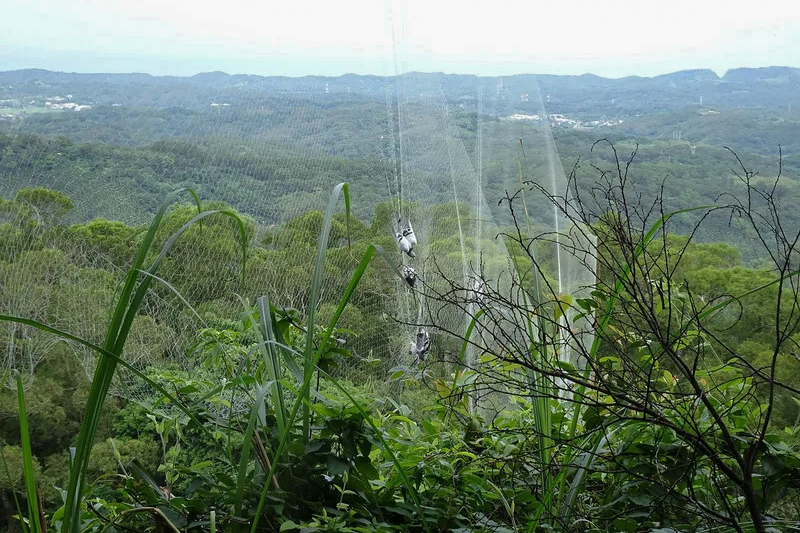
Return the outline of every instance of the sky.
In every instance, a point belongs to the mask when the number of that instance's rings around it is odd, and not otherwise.
[[[157,75],[188,75],[215,70],[262,75],[337,75],[348,73],[385,75],[414,70],[497,75],[521,73],[579,74],[587,72],[607,77],[650,76],[686,69],[709,68],[720,74],[731,68],[779,65],[800,67],[800,0],[608,0],[604,2],[576,0],[482,0],[326,0],[227,0],[223,3],[194,0],[3,0],[3,30],[0,34],[0,70],[31,68],[81,72],[146,72]]]

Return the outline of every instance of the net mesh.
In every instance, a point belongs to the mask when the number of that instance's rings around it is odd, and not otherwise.
[[[264,293],[278,306],[305,311],[317,242],[329,193],[339,181],[351,183],[355,246],[348,248],[342,215],[336,217],[326,260],[319,314],[323,320],[331,315],[367,242],[383,245],[401,268],[414,267],[419,281],[414,289],[375,262],[340,320],[345,344],[355,357],[339,362],[340,374],[355,382],[385,382],[391,368],[414,363],[409,348],[422,327],[432,336],[432,359],[444,360],[454,352],[474,312],[431,299],[456,284],[480,292],[479,283],[507,284],[511,271],[508,251],[499,234],[511,224],[507,207],[497,204],[505,192],[519,189],[523,180],[533,180],[555,196],[567,195],[567,182],[550,130],[548,115],[534,75],[506,78],[418,74],[426,66],[408,29],[414,23],[396,6],[389,6],[382,22],[391,54],[381,76],[276,78],[208,73],[186,78],[162,78],[131,75],[69,75],[32,71],[4,74],[9,93],[25,95],[2,121],[0,249],[0,312],[35,319],[98,344],[102,342],[110,310],[135,250],[161,199],[179,187],[192,187],[208,208],[232,206],[246,217],[249,258],[245,285],[238,280],[241,264],[234,221],[213,216],[188,230],[168,255],[133,326],[124,354],[129,363],[145,370],[157,364],[180,373],[201,372],[195,350],[201,330],[223,330],[237,320],[242,309],[235,293],[252,302]],[[553,244],[540,259],[558,292],[578,294],[589,285],[595,272],[585,257],[571,256],[555,234],[569,234],[564,217],[542,196],[529,190],[526,205],[537,232],[554,232]],[[67,343],[91,374],[97,359],[88,349],[27,327],[4,322],[0,324],[0,349],[3,367],[20,370],[28,379],[55,343]],[[196,212],[188,195],[168,213],[158,233],[155,251]],[[122,371],[112,391],[139,400],[151,392]],[[417,240],[413,258],[399,250],[395,234],[412,225]],[[64,193],[73,205],[60,205],[65,199],[16,194],[36,186]],[[474,359],[480,350],[472,348],[466,356]]]

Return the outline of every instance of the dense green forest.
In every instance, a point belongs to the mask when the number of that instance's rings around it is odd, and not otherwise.
[[[796,68],[681,72],[656,78],[539,77],[405,76],[407,101],[386,92],[389,79],[369,76],[267,78],[210,73],[188,78],[23,71],[0,73],[0,425],[0,527],[10,531],[440,531],[795,531],[800,521],[800,307],[797,258],[800,103]],[[398,213],[415,222],[420,240],[416,263],[399,252],[395,238]],[[563,281],[567,250],[592,277],[587,287]],[[478,179],[484,203],[469,204],[456,193]],[[569,178],[563,199],[548,187],[560,167]],[[565,226],[556,251],[552,212]],[[414,195],[401,196],[395,177],[401,174]],[[422,330],[430,333],[430,349],[417,350]],[[90,106],[80,110],[52,106],[64,101]],[[407,265],[418,267],[418,281],[408,281]],[[547,120],[509,118],[514,114],[539,114]]]
[[[425,183],[439,180],[447,173],[448,154],[420,145],[425,139],[448,136],[458,140],[464,153],[457,155],[482,172],[485,194],[491,205],[516,183],[520,138],[525,142],[528,176],[547,175],[546,144],[540,140],[552,130],[560,162],[568,174],[578,159],[585,169],[609,159],[606,152],[588,150],[596,139],[609,137],[627,153],[638,143],[636,183],[643,195],[653,195],[665,180],[671,208],[710,203],[733,183],[730,146],[761,176],[774,176],[782,163],[786,195],[794,196],[794,181],[800,169],[800,102],[795,102],[798,73],[795,69],[739,69],[719,78],[709,71],[693,71],[652,78],[610,80],[588,76],[516,76],[500,79],[411,73],[403,86],[404,103],[396,101],[390,79],[371,76],[345,76],[338,78],[267,78],[210,73],[188,78],[117,75],[68,74],[34,70],[0,73],[3,146],[0,172],[4,194],[32,185],[64,189],[76,204],[75,217],[101,216],[137,223],[145,222],[166,193],[180,186],[194,186],[202,196],[227,202],[265,224],[280,223],[324,202],[329,189],[341,180],[357,186],[357,215],[368,220],[374,206],[388,195],[386,178],[396,172],[402,126],[404,171]],[[577,122],[509,120],[510,115],[527,113],[565,116]],[[91,107],[78,111],[47,108],[57,95]],[[727,228],[709,229],[711,240],[726,239]],[[432,187],[436,201],[448,201],[447,191]],[[614,125],[590,125],[597,112]],[[596,176],[589,172],[580,184],[587,190]],[[504,210],[494,210],[495,217],[504,217]]]
[[[225,251],[234,256],[239,245],[233,226],[220,220],[191,230],[162,267],[162,276],[173,281],[177,293],[190,295],[203,324],[184,313],[169,313],[156,304],[136,316],[124,356],[153,379],[170,387],[171,400],[127,376],[127,387],[139,387],[133,395],[121,385],[102,411],[89,470],[88,500],[97,508],[96,525],[143,500],[157,506],[180,528],[207,528],[208,505],[216,507],[221,525],[234,517],[226,502],[237,490],[231,475],[238,467],[248,414],[247,403],[235,410],[229,401],[244,390],[259,391],[236,369],[259,342],[234,293],[253,303],[264,289],[249,282],[262,278],[259,268],[276,272],[299,268],[293,256],[300,245],[315,247],[318,231],[297,232],[292,220],[278,231],[293,233],[290,256],[265,241],[248,244],[249,272],[243,281],[233,273],[205,270],[194,260],[188,276],[180,274],[186,258]],[[434,348],[441,360],[426,370],[436,386],[429,388],[412,377],[386,382],[393,361],[378,361],[368,353],[334,348],[321,366],[357,397],[359,410],[338,390],[323,383],[324,397],[313,404],[315,437],[304,447],[291,449],[279,474],[282,489],[272,493],[264,527],[294,522],[300,527],[356,527],[367,517],[378,530],[416,521],[414,504],[399,481],[387,453],[394,453],[413,476],[431,524],[452,528],[484,523],[486,528],[509,527],[538,513],[536,472],[505,487],[505,461],[521,461],[538,446],[527,437],[531,405],[501,412],[486,429],[450,399],[446,341]],[[29,188],[2,204],[6,221],[3,242],[3,314],[34,317],[100,345],[105,332],[102,328],[122,270],[132,261],[145,229],[99,219],[67,226],[61,222],[73,206],[67,196]],[[35,465],[47,514],[59,506],[68,475],[68,447],[75,443],[91,381],[92,357],[72,342],[42,345],[47,333],[3,322],[3,352],[12,346],[34,360],[33,382],[25,393]],[[699,516],[675,512],[681,494],[654,496],[656,481],[599,483],[606,473],[588,481],[580,508],[600,522],[599,529],[633,530],[645,526],[697,527]],[[728,294],[742,294],[776,278],[767,268],[746,268],[736,248],[722,244],[690,244],[674,277],[710,301]],[[799,407],[781,392],[770,434],[771,475],[778,476],[769,516],[791,518],[799,511],[792,479],[800,465],[795,444]],[[740,312],[714,318],[721,327],[720,345],[737,345],[752,363],[763,366],[771,357],[774,289],[754,294]],[[23,489],[17,395],[12,388],[2,391],[2,433],[7,446],[3,450],[11,477],[4,480],[3,504],[8,517],[15,515],[11,491]],[[393,322],[365,315],[374,307],[368,290],[351,299],[339,325],[343,336],[371,331],[367,346],[392,341]],[[336,254],[357,257],[371,244],[383,240],[382,222],[376,218],[371,225],[353,226],[351,249],[342,241],[330,249],[326,276],[346,282],[348,270],[334,270]],[[289,343],[302,351],[302,328],[289,310],[278,310],[275,319]],[[197,211],[189,205],[169,211],[155,240],[161,243]],[[393,274],[387,268],[376,268],[361,283],[368,287],[391,286]],[[800,379],[800,361],[781,358],[780,378],[790,384]],[[256,466],[244,491],[246,515],[254,511],[259,479]],[[199,419],[215,428],[209,436],[170,403],[176,401],[192,408]],[[388,443],[377,443],[364,417],[379,425]],[[278,445],[275,425],[263,435],[268,451]],[[154,285],[152,299],[168,300],[176,294]],[[32,219],[33,208],[54,214],[45,223]],[[686,238],[674,237],[667,243],[672,251],[685,246]],[[275,287],[273,295],[309,290],[305,288]],[[340,217],[332,230],[342,236],[346,230]],[[144,527],[148,521],[130,518],[129,527]],[[221,444],[230,455],[224,460],[214,449]],[[514,494],[516,510],[502,502]],[[595,424],[587,412],[581,424]],[[229,376],[230,382],[220,388],[220,377]],[[636,511],[653,504],[662,510]],[[375,400],[395,396],[395,403]]]

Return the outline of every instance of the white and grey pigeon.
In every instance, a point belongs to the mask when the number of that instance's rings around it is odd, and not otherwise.
[[[426,358],[430,350],[430,337],[427,331],[423,328],[417,332],[415,340],[411,342],[410,352],[414,357],[414,362],[411,364],[416,364],[424,361]]]
[[[414,288],[417,280],[417,275],[416,271],[413,267],[407,266],[404,269],[404,278],[410,287]]]
[[[405,253],[413,258],[417,257],[413,251],[413,246],[404,235],[399,231],[396,235],[398,246],[401,252]]]
[[[485,296],[485,284],[483,280],[476,277],[473,281],[471,289],[473,299],[477,303],[483,303]]]
[[[415,234],[410,220],[408,220],[408,224],[406,228],[402,230],[403,236],[409,241],[412,247],[417,245],[417,239]]]

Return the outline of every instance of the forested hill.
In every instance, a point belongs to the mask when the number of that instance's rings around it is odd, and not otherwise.
[[[746,107],[776,110],[800,107],[800,69],[787,67],[731,69],[721,77],[710,70],[688,70],[652,77],[604,78],[589,74],[574,76],[525,74],[501,77],[486,77],[437,73],[410,73],[399,76],[402,82],[418,86],[421,94],[430,86],[438,86],[447,99],[468,104],[482,88],[512,102],[519,111],[531,110],[538,106],[537,95],[531,94],[537,83],[551,113],[581,113],[593,116],[622,115],[679,109],[689,106]],[[157,107],[208,107],[209,101],[252,97],[254,93],[306,93],[351,94],[381,98],[394,79],[386,77],[348,74],[336,77],[309,76],[292,78],[279,76],[231,75],[221,72],[202,73],[190,77],[156,76],[138,73],[124,74],[88,74],[55,72],[37,69],[0,72],[0,100],[45,97],[61,92],[71,93],[93,105],[121,105]]]
[[[23,71],[0,74],[0,533],[41,532],[40,516],[61,533],[183,531],[418,533],[423,531],[584,532],[798,531],[800,511],[800,289],[797,284],[800,187],[800,70],[778,68],[731,71],[721,78],[706,70],[651,78],[514,76],[501,79],[414,73],[402,77],[270,78],[209,73],[188,78]]]
[[[374,207],[391,195],[393,177],[401,164],[406,177],[429,185],[451,179],[451,168],[480,170],[487,201],[495,206],[506,190],[518,188],[519,140],[524,139],[529,177],[550,175],[546,138],[550,130],[563,167],[569,171],[580,157],[584,171],[582,186],[591,187],[593,165],[608,163],[600,153],[590,151],[594,141],[605,137],[617,143],[625,155],[639,145],[639,154],[631,176],[645,197],[652,197],[666,178],[669,209],[708,204],[729,187],[736,162],[725,146],[735,150],[760,177],[774,176],[778,169],[778,146],[782,146],[782,169],[789,200],[800,196],[800,68],[733,69],[721,77],[708,70],[683,71],[651,78],[606,79],[591,75],[576,76],[522,75],[499,78],[412,72],[397,78],[351,75],[335,77],[268,77],[211,72],[188,77],[154,76],[143,74],[84,74],[31,70],[0,72],[0,196],[10,198],[26,186],[41,186],[65,192],[75,201],[74,219],[81,221],[97,216],[143,224],[168,192],[179,187],[192,187],[204,198],[225,201],[264,224],[278,223],[322,204],[332,185],[346,179],[354,187],[356,216],[368,220]],[[429,201],[449,202],[453,191],[431,186]],[[717,227],[718,240],[729,232],[726,226]]]

